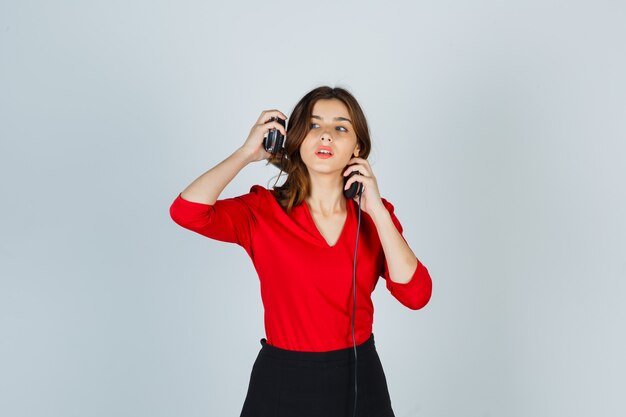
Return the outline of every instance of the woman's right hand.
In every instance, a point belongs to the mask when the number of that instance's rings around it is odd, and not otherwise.
[[[248,137],[245,142],[241,147],[249,156],[251,162],[258,161],[269,158],[272,154],[268,152],[264,149],[263,142],[265,135],[272,129],[278,129],[282,134],[286,136],[286,130],[281,124],[276,121],[268,121],[273,117],[278,117],[285,120],[288,118],[281,112],[275,109],[273,110],[266,110],[262,112],[256,124],[252,128]]]

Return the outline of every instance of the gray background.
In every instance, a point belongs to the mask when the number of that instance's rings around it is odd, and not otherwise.
[[[374,331],[397,416],[623,416],[625,376],[626,179],[626,5],[617,1],[459,1],[380,3],[357,2],[45,1],[0,1],[0,276],[0,416],[50,416],[238,416],[264,329],[258,279],[247,255],[239,246],[213,241],[179,227],[169,218],[169,206],[183,187],[241,146],[262,110],[276,108],[288,114],[306,91],[323,84],[348,88],[362,104],[370,124],[374,146],[370,159],[382,196],[393,202],[412,250],[429,269],[434,282],[433,300],[422,311],[409,310],[392,297],[380,280],[374,295]],[[271,185],[278,170],[261,162],[245,167],[220,197],[246,194],[252,184]]]

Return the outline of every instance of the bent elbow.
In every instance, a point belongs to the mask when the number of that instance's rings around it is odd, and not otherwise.
[[[169,213],[170,217],[175,223],[184,228],[192,230],[202,229],[210,223],[211,219],[211,206],[203,205],[201,207],[196,203],[188,203],[179,196],[174,200],[169,209]]]
[[[419,278],[421,282],[415,295],[406,305],[409,308],[413,310],[419,310],[426,306],[429,302],[432,296],[432,280],[428,272],[424,267],[424,273]]]
[[[171,219],[177,224],[182,227],[186,227],[186,226],[188,222],[188,216],[184,216],[184,214],[179,208],[179,204],[178,206],[177,201],[174,201],[171,205],[169,209],[169,214]]]
[[[432,294],[432,285],[428,285],[428,288],[421,292],[418,296],[407,305],[407,307],[413,310],[419,310],[426,306],[429,302],[431,298]]]

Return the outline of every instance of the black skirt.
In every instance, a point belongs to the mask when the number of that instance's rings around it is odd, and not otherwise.
[[[324,352],[307,352],[287,350],[269,345],[264,337],[260,340],[262,347],[253,365],[246,397],[239,417],[353,417],[394,417],[386,379],[380,359],[375,348],[374,337],[372,333],[367,341],[357,346],[357,393],[356,414],[353,414],[355,397],[354,374],[354,347]]]

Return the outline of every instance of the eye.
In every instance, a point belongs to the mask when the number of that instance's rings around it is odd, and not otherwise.
[[[346,128],[342,126],[338,126],[337,128],[339,129],[343,129],[343,132],[348,132],[348,130]]]
[[[310,128],[312,128],[317,125],[316,123],[312,123],[310,126]]]

